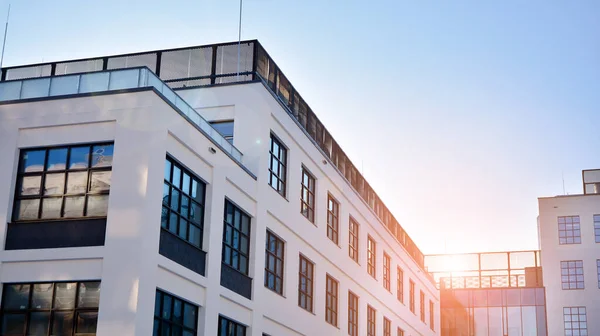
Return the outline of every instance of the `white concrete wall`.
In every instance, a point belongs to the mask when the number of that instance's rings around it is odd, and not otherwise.
[[[392,320],[392,334],[398,326],[406,330],[406,335],[439,335],[439,293],[377,218],[333,167],[322,163],[323,156],[261,83],[179,91],[181,95],[210,120],[235,119],[234,144],[244,155],[244,163],[257,177],[256,181],[221,151],[211,154],[207,148],[215,146],[152,92],[133,93],[0,105],[0,176],[5,176],[0,181],[0,237],[2,242],[11,216],[19,148],[114,140],[115,147],[105,247],[16,251],[0,251],[0,282],[15,282],[90,279],[102,279],[98,335],[151,335],[156,287],[200,305],[199,335],[216,335],[218,315],[222,314],[250,327],[248,335],[340,335],[347,335],[347,301],[349,288],[359,296],[359,335],[366,335],[366,304],[376,307],[378,335],[383,334],[383,315]],[[158,254],[163,169],[166,152],[172,155],[208,183],[203,248],[207,253],[206,277],[197,274]],[[250,276],[253,280],[252,301],[220,286],[221,249],[224,197],[232,200],[252,216]],[[284,296],[280,296],[264,287],[264,242],[267,227],[285,240]],[[267,184],[269,131],[274,131],[289,149],[287,197],[283,198]],[[314,315],[297,307],[298,265],[299,252],[315,262]],[[300,171],[303,163],[317,178],[315,225],[300,215]],[[339,281],[338,329],[325,322],[325,276],[327,272]],[[340,245],[335,245],[326,236],[326,192],[331,192],[340,202]],[[360,223],[360,259],[358,265],[348,255],[348,220],[350,214]],[[377,240],[377,281],[368,275],[366,269],[366,241],[367,233]],[[405,273],[405,306],[396,300],[396,265],[401,265]],[[383,251],[392,257],[391,274],[392,294],[383,288]],[[408,310],[408,278],[416,282],[416,316]],[[426,293],[426,325],[419,320],[418,294],[421,289]],[[435,302],[436,332],[429,329],[429,298]]]
[[[546,287],[546,298],[548,329],[551,335],[564,335],[563,314],[563,307],[585,306],[587,311],[588,327],[588,335],[600,335],[600,323],[597,318],[600,314],[600,290],[598,286],[598,280],[596,259],[600,259],[600,243],[595,243],[593,215],[600,214],[600,195],[579,195],[577,196],[564,196],[544,198],[539,198],[539,228],[544,287]],[[560,262],[568,260],[583,260],[585,289],[579,290],[563,290],[561,283],[561,271]],[[581,236],[581,244],[560,245],[558,235],[558,216],[580,216]]]

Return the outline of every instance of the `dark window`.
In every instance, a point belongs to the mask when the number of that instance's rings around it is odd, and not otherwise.
[[[304,257],[305,256],[300,255],[299,260],[299,278],[298,301],[298,305],[311,313],[313,310],[313,278],[314,264]]]
[[[273,134],[271,134],[270,141],[270,160],[269,173],[270,171],[269,184],[279,193],[285,197],[286,193],[286,177],[287,155],[287,149],[277,140]]]
[[[266,287],[280,294],[283,294],[283,278],[284,256],[284,242],[267,229],[265,259],[265,287]]]
[[[219,320],[218,333],[219,336],[246,336],[246,326],[222,316],[219,316]]]
[[[421,321],[425,323],[425,296],[423,291],[420,291],[420,317]]]
[[[250,217],[229,201],[225,200],[224,228],[223,233],[223,246],[222,259],[223,263],[229,266],[243,274],[248,275],[249,250],[250,228]]]
[[[111,182],[111,175],[113,155],[113,144],[97,144],[21,150],[13,217],[15,221],[47,219],[94,217],[107,217],[108,201]]]
[[[376,278],[376,243],[371,236],[368,236],[367,253],[367,266],[368,274],[369,274],[374,278]]]
[[[580,221],[579,216],[558,216],[559,240],[559,244],[580,244],[581,240]]]
[[[202,249],[204,207],[205,197],[205,183],[191,173],[173,160],[167,156],[165,164],[163,191],[163,202],[161,222],[161,227],[166,230],[197,247]]]
[[[336,244],[338,244],[339,219],[339,203],[330,195],[328,195],[328,199],[327,226],[327,237],[331,240]]]
[[[326,313],[325,317],[326,321],[332,325],[338,327],[338,282],[334,278],[327,274],[326,279]]]
[[[350,216],[349,225],[349,255],[351,259],[358,263],[359,257],[359,250],[358,246],[359,242],[359,226],[354,219]]]
[[[350,291],[348,293],[348,336],[358,336],[358,297]]]
[[[234,127],[234,123],[233,119],[228,121],[220,121],[210,122],[213,128],[219,132],[230,144],[233,144]]]
[[[434,305],[433,301],[430,300],[429,302],[429,306],[430,328],[433,330],[435,330],[435,326],[434,311]]]
[[[387,318],[385,316],[383,320],[384,324],[384,328],[383,332],[384,336],[391,336],[391,321]]]
[[[153,336],[169,335],[174,336],[191,336],[197,334],[198,311],[198,307],[195,305],[177,298],[157,289],[155,299]]]
[[[600,243],[600,215],[595,215],[593,216],[594,224],[595,242],[598,243]]]
[[[303,166],[302,171],[301,194],[301,213],[310,221],[314,223],[314,210],[315,200],[314,196],[315,192],[315,179]]]
[[[411,280],[409,278],[409,308],[410,310],[414,315],[415,311],[415,283]]]
[[[1,335],[96,335],[100,290],[100,282],[73,282],[63,283],[57,283],[5,284],[3,288],[3,294],[1,312]]]
[[[583,260],[572,260],[570,261],[561,261],[561,281],[563,290],[578,289],[584,289],[584,285]]]
[[[397,330],[397,336],[404,336],[405,334],[403,329],[399,328]]]
[[[383,284],[385,289],[389,291],[391,291],[391,286],[390,271],[391,265],[390,267],[391,262],[390,257],[387,253],[384,252],[383,265]]]
[[[368,304],[367,309],[367,335],[370,336],[376,336],[376,310]]]
[[[564,307],[563,309],[564,327],[565,335],[588,335],[587,330],[587,324],[586,307]]]
[[[402,268],[398,267],[397,268],[397,299],[402,303],[404,303],[404,290],[403,280],[404,276]]]

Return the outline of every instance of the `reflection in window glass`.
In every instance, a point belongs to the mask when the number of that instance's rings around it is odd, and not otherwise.
[[[196,335],[197,331],[198,306],[175,297],[157,289],[155,298],[154,321],[154,327],[153,336],[167,335],[176,336],[188,336]]]
[[[210,122],[214,129],[218,131],[229,143],[233,144],[234,128],[234,121],[232,120],[230,121],[220,121]]]

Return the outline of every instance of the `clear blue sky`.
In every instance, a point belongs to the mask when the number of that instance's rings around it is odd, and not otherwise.
[[[368,180],[425,253],[530,249],[536,249],[537,197],[562,194],[561,172],[564,172],[567,193],[581,193],[581,169],[600,168],[600,1],[462,1],[244,0],[243,39],[258,38],[357,166],[362,167]],[[154,1],[83,1],[13,0],[5,66],[237,40],[238,0]],[[0,0],[0,13],[3,23],[9,1]]]

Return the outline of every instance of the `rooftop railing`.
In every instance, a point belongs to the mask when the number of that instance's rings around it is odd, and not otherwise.
[[[245,82],[260,81],[264,83],[305,133],[330,161],[333,165],[372,210],[392,235],[420,267],[424,270],[424,256],[387,207],[334,139],[302,97],[257,40],[240,42],[240,57],[238,62],[238,42],[173,49],[121,55],[2,68],[1,81],[46,76],[60,76],[68,74],[127,68],[145,65],[170,87],[176,89]]]
[[[0,82],[0,102],[50,97],[124,90],[139,88],[152,87],[162,95],[177,111],[193,124],[219,147],[241,165],[243,156],[241,152],[232,145],[183,99],[165,83],[146,67],[136,67],[122,70],[111,70],[79,74],[5,81]]]

